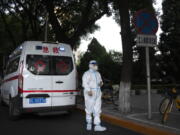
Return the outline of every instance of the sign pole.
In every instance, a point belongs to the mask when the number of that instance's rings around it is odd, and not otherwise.
[[[146,66],[147,80],[147,85],[148,99],[148,119],[151,119],[152,118],[151,103],[151,89],[150,74],[150,66],[149,62],[150,64],[149,55],[149,47],[145,47],[146,59]]]

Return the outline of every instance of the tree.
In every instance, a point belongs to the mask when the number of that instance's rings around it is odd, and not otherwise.
[[[5,0],[0,0],[0,16],[2,20],[2,24],[5,28],[6,29],[5,34],[6,32],[8,36],[8,40],[11,41],[11,47],[13,51],[20,43],[21,43],[26,40],[42,40],[43,35],[43,30],[44,16],[42,16],[44,12],[43,11],[41,4],[36,1],[31,1],[33,0],[27,1],[13,0],[3,1]],[[7,52],[9,53],[12,51],[8,50]],[[6,44],[9,42],[5,43]]]
[[[179,60],[180,62],[180,43],[179,39],[180,35],[180,23],[179,25],[180,17],[180,12],[179,8],[180,4],[180,1],[176,0],[164,0],[162,4],[163,15],[161,17],[161,28],[163,32],[162,33],[160,36],[159,48],[160,52],[160,58],[158,62],[159,62],[160,68],[161,77],[163,78],[166,76],[170,76],[175,78],[176,82],[180,83],[180,79],[179,75],[180,71],[179,72],[180,65]]]
[[[81,36],[85,36],[89,33],[91,33],[99,27],[95,24],[96,20],[100,19],[104,14],[110,15],[109,9],[107,1],[97,0],[69,0],[71,1],[63,0],[60,1],[58,0],[10,0],[6,1],[0,0],[1,3],[0,8],[2,14],[5,15],[10,14],[17,18],[21,22],[22,26],[22,30],[24,34],[22,38],[24,40],[34,39],[35,40],[43,40],[43,36],[41,36],[44,31],[43,29],[45,25],[45,19],[48,13],[49,19],[49,30],[52,34],[51,36],[51,40],[68,43],[75,49],[78,47]],[[30,36],[25,35],[27,32],[31,32]]]
[[[0,36],[0,63],[1,71],[3,71],[3,64],[4,58],[6,58],[10,52],[16,48],[16,42],[17,44],[20,40],[20,38],[19,38],[21,34],[20,33],[20,23],[18,23],[18,21],[12,16],[5,16],[7,15],[3,16],[3,18],[0,18],[0,27],[1,25],[0,32],[1,33]],[[13,24],[7,27],[4,26],[9,24],[9,23]],[[14,38],[11,40],[9,39]],[[16,33],[16,34],[13,33],[17,32]]]
[[[82,75],[85,71],[89,69],[88,65],[90,60],[97,60],[99,66],[99,70],[102,75],[102,77],[112,81],[114,83],[118,83],[120,74],[121,63],[114,61],[113,62],[113,58],[116,58],[116,60],[118,59],[117,56],[120,55],[119,53],[114,51],[109,53],[107,53],[105,48],[96,40],[98,39],[93,38],[91,42],[88,46],[88,48],[86,52],[85,52],[83,56],[81,56],[80,60],[80,64],[78,66],[79,79],[81,80]],[[114,57],[115,56],[117,57]]]
[[[119,14],[120,19],[119,23],[121,27],[122,46],[123,54],[123,62],[121,74],[120,88],[119,95],[119,109],[122,113],[126,113],[130,111],[130,93],[131,83],[132,65],[132,50],[133,42],[131,33],[130,22],[129,6],[129,2],[128,0],[124,0],[118,1],[120,0],[115,0],[114,3],[115,9],[117,9]]]

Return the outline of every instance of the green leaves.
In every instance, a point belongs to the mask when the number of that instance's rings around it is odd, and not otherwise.
[[[96,0],[57,0],[22,0],[24,1],[18,0],[10,0],[6,2],[0,0],[0,10],[2,14],[8,16],[12,16],[17,19],[14,21],[20,25],[18,32],[22,33],[18,37],[21,41],[28,40],[44,40],[44,30],[47,13],[49,15],[48,40],[55,41],[63,42],[71,44],[72,48],[76,49],[79,45],[80,38],[86,35],[95,31],[99,27],[94,23],[105,14],[110,14],[108,5],[108,1]],[[12,22],[8,23],[7,28],[13,26]],[[10,28],[11,35],[16,35]],[[11,40],[16,37],[12,36],[13,37],[8,39]]]
[[[90,69],[89,68],[89,61],[92,60],[97,60],[99,67],[100,73],[102,74],[103,78],[109,79],[113,82],[115,83],[119,83],[120,79],[120,72],[122,60],[122,55],[121,53],[114,51],[109,52],[111,53],[107,53],[105,48],[96,40],[98,39],[93,38],[91,42],[88,47],[88,49],[83,56],[81,56],[80,60],[80,64],[78,66],[78,71],[80,79],[82,75],[86,70]]]
[[[180,82],[179,73],[180,63],[179,65],[180,57],[180,39],[179,41],[180,33],[180,23],[179,25],[180,19],[180,11],[179,7],[180,5],[180,1],[178,0],[164,0],[162,5],[163,7],[163,14],[161,17],[161,28],[163,32],[162,33],[160,37],[159,47],[161,55],[161,59],[158,62],[160,63],[161,69],[161,77],[168,76],[174,77],[177,82]]]

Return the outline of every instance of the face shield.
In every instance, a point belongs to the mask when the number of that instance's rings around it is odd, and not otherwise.
[[[93,60],[89,62],[89,68],[95,71],[99,70],[98,69],[98,65],[96,61],[94,60]]]

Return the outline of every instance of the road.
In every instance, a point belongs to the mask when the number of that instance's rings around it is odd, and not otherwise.
[[[49,116],[42,116],[30,114],[27,114],[23,115],[21,119],[17,121],[10,121],[8,118],[8,108],[3,106],[0,106],[0,135],[141,135],[138,133],[136,133],[127,129],[116,126],[103,122],[103,126],[104,125],[109,129],[105,132],[101,132],[87,131],[85,129],[85,115],[78,111],[72,111],[72,114],[70,115],[65,114]]]

